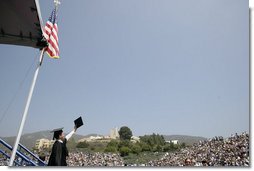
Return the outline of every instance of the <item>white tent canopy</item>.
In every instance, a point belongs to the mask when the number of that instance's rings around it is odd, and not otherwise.
[[[46,46],[46,42],[43,40],[42,33],[42,25],[43,25],[41,17],[40,9],[38,0],[0,0],[0,44],[10,44],[15,45],[28,46],[36,48],[41,48]]]

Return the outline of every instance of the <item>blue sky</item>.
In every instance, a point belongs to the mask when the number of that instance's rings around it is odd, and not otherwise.
[[[87,134],[91,133],[108,134],[110,129],[114,127],[129,126],[135,135],[140,135],[153,133],[168,134],[181,134],[211,137],[218,135],[229,136],[233,133],[238,132],[249,131],[249,33],[248,0],[228,0],[128,0],[119,1],[115,0],[80,0],[70,1],[62,0],[59,10],[58,19],[61,58],[57,60],[49,59],[45,54],[45,59],[40,71],[23,133],[52,129],[64,126],[67,133],[73,126],[73,120],[82,115],[85,125],[78,130],[79,134]],[[35,67],[36,60],[39,56],[39,51],[33,48],[17,46],[0,45],[1,56],[0,60],[0,118],[2,116],[13,96],[17,94],[13,103],[0,123],[0,136],[11,136],[16,135],[18,130]],[[42,0],[40,5],[44,23],[47,19],[53,7],[52,0]],[[25,77],[24,84],[19,89],[21,82]]]

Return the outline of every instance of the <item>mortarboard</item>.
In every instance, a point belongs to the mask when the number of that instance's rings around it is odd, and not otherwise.
[[[82,117],[77,118],[75,121],[74,119],[74,123],[76,127],[77,128],[81,127],[83,124]]]
[[[60,136],[63,131],[63,126],[62,128],[58,128],[51,131],[49,132],[54,133],[53,137],[53,141],[55,139],[57,139],[59,138],[59,134]]]

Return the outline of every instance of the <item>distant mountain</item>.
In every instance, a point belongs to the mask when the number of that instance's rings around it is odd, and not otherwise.
[[[45,131],[41,131],[32,133],[25,134],[21,136],[21,138],[20,143],[27,147],[27,148],[32,149],[32,147],[34,147],[36,140],[39,139],[45,138],[46,139],[52,139],[53,137],[52,132],[51,134],[49,130]],[[14,145],[16,137],[1,137],[2,139],[12,146]],[[80,139],[87,137],[87,136],[80,135],[78,134],[74,134],[73,137],[76,142]]]
[[[207,138],[196,136],[180,135],[163,135],[166,141],[173,140],[178,140],[180,144],[181,143],[185,143],[187,145],[193,145],[194,143],[198,143],[200,141],[206,140]]]
[[[87,138],[91,136],[102,136],[104,135],[96,134],[90,134],[83,136],[83,138]]]

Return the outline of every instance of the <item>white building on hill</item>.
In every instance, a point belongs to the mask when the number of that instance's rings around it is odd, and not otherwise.
[[[115,139],[119,138],[118,128],[114,128],[110,130],[110,137],[111,139]]]
[[[41,150],[45,148],[51,148],[51,147],[54,143],[55,141],[54,140],[42,139],[38,139],[37,141],[36,139],[35,148],[37,150]]]
[[[179,144],[179,140],[170,140],[168,141],[165,142],[176,144],[174,145]]]

